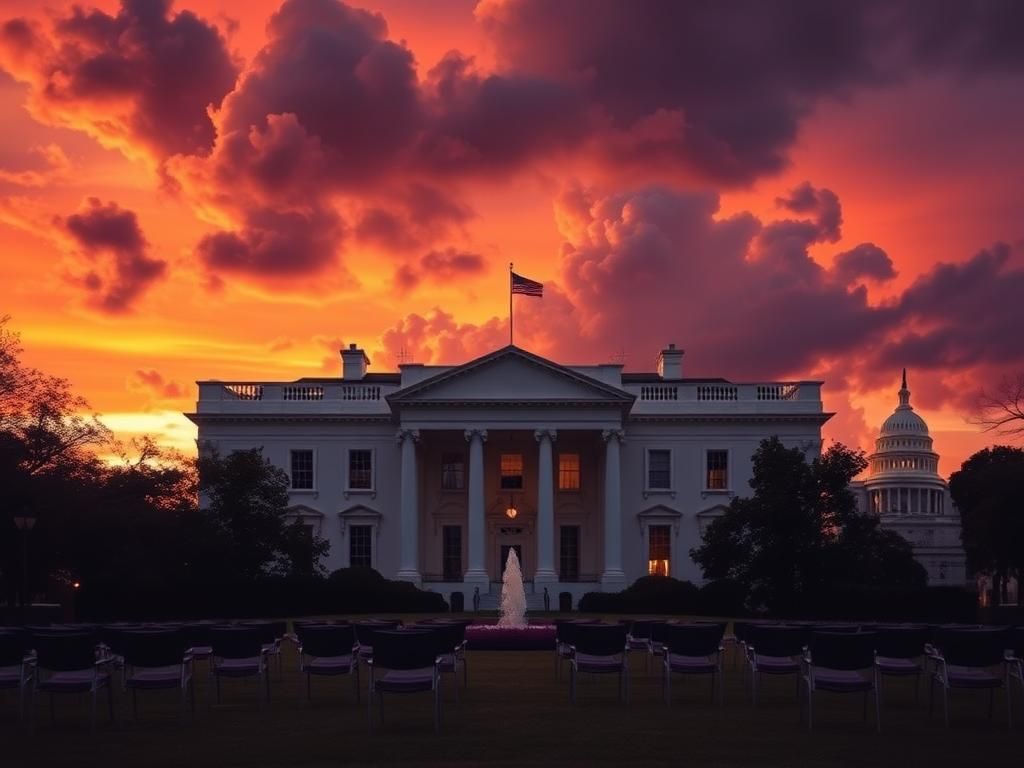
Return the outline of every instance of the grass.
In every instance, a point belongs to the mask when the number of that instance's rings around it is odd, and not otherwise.
[[[726,659],[725,706],[711,705],[709,678],[675,679],[673,707],[665,707],[654,665],[646,672],[642,654],[633,654],[630,704],[617,702],[615,677],[586,677],[579,683],[577,705],[569,705],[566,669],[556,682],[551,652],[469,652],[469,685],[454,704],[453,677],[445,676],[442,733],[434,734],[429,693],[385,699],[385,723],[368,733],[365,688],[357,706],[349,678],[315,679],[313,703],[308,705],[293,646],[285,643],[282,674],[272,669],[272,703],[259,710],[257,685],[251,681],[227,681],[222,704],[214,706],[204,664],[197,666],[197,711],[195,720],[179,719],[176,693],[154,692],[140,697],[140,720],[132,721],[129,696],[116,696],[118,722],[108,726],[102,710],[96,733],[89,733],[86,697],[59,697],[56,726],[50,724],[45,696],[36,701],[34,732],[16,729],[12,695],[0,695],[0,735],[4,768],[49,766],[158,767],[163,766],[510,766],[756,766],[1015,765],[1024,751],[1024,726],[1007,732],[1003,693],[997,692],[995,720],[987,720],[987,693],[954,691],[951,729],[944,729],[938,700],[935,719],[927,721],[927,688],[916,705],[909,680],[887,683],[881,735],[875,732],[872,714],[863,722],[860,696],[823,696],[816,700],[814,733],[801,726],[792,677],[767,681],[756,709],[730,654]],[[1024,723],[1023,697],[1014,691],[1020,722]]]

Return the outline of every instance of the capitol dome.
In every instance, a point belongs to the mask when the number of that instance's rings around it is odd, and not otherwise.
[[[899,404],[893,413],[883,423],[879,434],[880,439],[896,436],[928,436],[929,432],[928,427],[924,419],[914,412],[913,408],[910,404],[910,392],[907,387],[906,369],[903,370],[902,386],[898,394],[899,398]]]

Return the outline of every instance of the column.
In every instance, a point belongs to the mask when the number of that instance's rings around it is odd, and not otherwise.
[[[537,567],[534,579],[534,591],[538,591],[539,586],[557,583],[558,578],[554,568],[554,504],[553,453],[552,444],[557,436],[556,430],[536,430],[534,436],[539,445],[537,516]]]
[[[468,566],[464,576],[464,583],[482,587],[482,592],[487,593],[490,580],[485,567],[485,536],[486,530],[484,484],[484,456],[483,445],[487,437],[487,430],[471,429],[464,432],[465,439],[469,442],[468,505]]]
[[[603,430],[602,436],[606,444],[604,511],[604,568],[601,578],[602,591],[621,591],[627,584],[622,566],[621,519],[621,483],[620,444],[625,436],[622,429]],[[673,552],[671,556],[676,557],[677,553]]]
[[[418,525],[418,502],[417,493],[418,487],[416,445],[419,439],[419,431],[414,429],[399,429],[395,438],[401,446],[401,471],[400,504],[401,533],[400,566],[396,579],[411,582],[419,585],[422,580],[418,565],[419,544]]]

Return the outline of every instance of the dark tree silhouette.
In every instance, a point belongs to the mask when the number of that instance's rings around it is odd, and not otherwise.
[[[951,476],[949,485],[952,498],[960,512],[962,521],[962,538],[968,560],[968,567],[974,571],[984,571],[993,575],[993,586],[997,594],[1001,594],[1007,576],[1015,573],[1019,578],[1024,572],[1024,449],[1006,446],[995,446],[975,453]],[[1018,603],[1022,602],[1018,590]]]
[[[970,420],[985,430],[1016,438],[1024,437],[1024,374],[1019,374],[1014,378],[1005,376],[994,392],[982,391],[979,396],[975,413]]]
[[[734,498],[725,514],[710,525],[704,535],[702,545],[690,552],[708,579],[732,578],[746,589],[749,607],[783,613],[826,596],[837,585],[882,586],[914,588],[925,586],[925,571],[913,558],[910,545],[897,534],[880,529],[877,518],[860,513],[849,482],[867,466],[863,454],[836,443],[820,457],[809,463],[800,449],[786,448],[778,438],[765,439],[753,456],[752,497]]]

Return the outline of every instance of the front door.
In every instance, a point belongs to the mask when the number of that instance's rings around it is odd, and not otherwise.
[[[523,561],[522,544],[503,544],[500,548],[501,570],[501,576],[503,581],[509,553],[510,550],[515,550],[519,563],[521,572],[525,581],[526,568]]]

